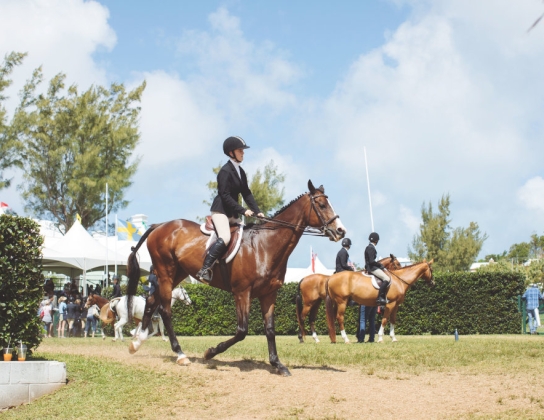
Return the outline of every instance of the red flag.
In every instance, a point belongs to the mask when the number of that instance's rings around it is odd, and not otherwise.
[[[317,254],[313,252],[313,249],[311,249],[311,264],[312,272],[315,273],[315,260],[317,256]]]
[[[8,208],[9,206],[9,205],[3,202],[0,202],[0,208]]]

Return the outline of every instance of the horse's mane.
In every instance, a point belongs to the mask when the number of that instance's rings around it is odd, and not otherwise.
[[[271,218],[273,218],[277,216],[283,212],[289,207],[296,202],[302,197],[307,194],[305,193],[304,193],[300,195],[287,204],[285,205],[277,211],[276,212]]]

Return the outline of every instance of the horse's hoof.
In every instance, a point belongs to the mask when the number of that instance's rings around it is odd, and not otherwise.
[[[319,339],[315,339],[315,343],[320,343],[320,340]]]
[[[215,355],[215,350],[214,348],[210,348],[206,350],[204,354],[204,358],[205,360],[209,360],[213,358],[216,354]]]
[[[277,372],[280,376],[287,377],[291,376],[291,374],[289,370],[285,367],[282,367],[277,369]]]
[[[106,337],[105,336],[101,338],[104,340],[102,341],[106,340]]]
[[[395,337],[394,339],[393,337],[392,342],[397,342],[398,341]]]
[[[166,338],[161,339],[165,342],[166,342],[169,340]]]
[[[139,345],[135,345],[134,341],[133,343],[132,341],[129,346],[129,353],[132,354],[136,353],[139,347]]]
[[[112,338],[112,342],[116,342],[118,340],[114,338],[113,340]]]
[[[187,366],[191,364],[191,362],[188,357],[182,357],[177,359],[176,363],[181,366]]]

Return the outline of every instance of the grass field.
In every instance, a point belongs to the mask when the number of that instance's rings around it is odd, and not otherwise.
[[[330,345],[325,336],[318,346],[312,342],[300,345],[296,337],[277,337],[279,357],[294,375],[290,378],[275,376],[269,362],[265,337],[249,337],[212,361],[202,360],[204,350],[221,342],[223,337],[184,337],[179,340],[193,363],[190,367],[178,367],[168,344],[158,339],[150,339],[135,356],[130,356],[127,351],[128,343],[114,343],[97,339],[45,339],[33,358],[66,362],[69,383],[61,390],[27,405],[0,413],[2,419],[88,418],[105,415],[109,418],[275,418],[362,418],[350,409],[356,407],[366,388],[373,396],[376,389],[399,389],[398,404],[402,403],[402,413],[375,411],[376,415],[387,418],[544,418],[544,336],[501,335],[497,336],[461,336],[457,342],[452,336],[400,336],[397,343],[372,344]],[[288,402],[286,407],[276,407],[267,397],[269,383],[274,386],[274,393]],[[426,411],[418,413],[418,393],[426,402]],[[312,405],[312,386],[315,394],[325,396],[319,404]],[[433,397],[439,392],[443,399],[432,411]],[[477,403],[467,406],[467,396],[473,395]],[[413,394],[412,398],[403,399],[403,389]],[[442,404],[451,405],[449,411],[441,410]],[[289,402],[295,393],[301,393],[301,397]],[[235,388],[247,390],[241,396]],[[391,404],[391,395],[384,402]]]

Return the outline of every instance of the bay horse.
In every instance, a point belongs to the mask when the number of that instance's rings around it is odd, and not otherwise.
[[[289,257],[305,231],[327,237],[334,242],[340,240],[346,235],[346,230],[330,203],[323,187],[315,188],[312,182],[308,181],[309,192],[301,195],[282,208],[271,218],[261,218],[265,223],[246,227],[243,233],[243,239],[237,256],[222,270],[217,263],[213,267],[213,277],[210,286],[233,293],[236,307],[237,327],[234,337],[206,350],[203,358],[209,360],[245,338],[248,332],[248,317],[252,298],[259,298],[267,339],[270,363],[280,375],[290,376],[290,372],[279,360],[276,347],[274,320],[274,310],[278,289],[283,285]],[[177,364],[186,365],[191,363],[182,350],[172,327],[170,301],[172,288],[188,275],[195,276],[202,265],[208,237],[202,234],[198,224],[184,218],[150,226],[128,257],[128,274],[129,280],[127,292],[129,297],[135,294],[140,274],[136,253],[145,240],[158,280],[159,288],[147,300],[141,331],[129,347],[129,352],[135,353],[146,338],[151,315],[158,306],[171,342],[171,348],[177,355]]]
[[[296,303],[297,319],[299,327],[299,332],[298,336],[300,344],[304,343],[306,333],[304,323],[306,317],[309,312],[310,318],[309,320],[312,337],[316,343],[320,343],[315,330],[315,322],[321,303],[326,297],[326,281],[331,276],[322,274],[312,274],[305,277],[299,282],[297,290]],[[389,270],[400,269],[402,266],[393,254],[388,257],[384,258],[379,261],[382,265]]]
[[[336,342],[335,317],[338,322],[341,333],[345,343],[350,343],[344,329],[344,315],[349,298],[361,305],[370,306],[378,306],[376,302],[379,291],[372,286],[370,277],[358,272],[345,271],[333,275],[327,280],[326,312],[330,339],[332,344]],[[391,278],[391,284],[387,293],[387,302],[378,335],[378,343],[383,342],[384,328],[390,318],[390,335],[393,342],[397,341],[394,332],[394,326],[396,322],[396,315],[400,304],[404,302],[405,296],[410,287],[420,278],[424,279],[427,285],[435,286],[432,268],[433,259],[428,262],[424,261],[392,271],[387,271]]]

